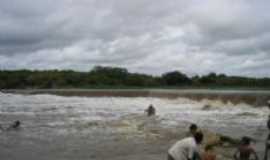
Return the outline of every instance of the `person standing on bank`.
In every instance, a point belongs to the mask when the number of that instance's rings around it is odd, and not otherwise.
[[[187,136],[190,136],[188,137],[193,136],[198,132],[198,126],[196,124],[192,123],[189,127],[189,133],[188,131]]]
[[[252,159],[249,157],[253,156],[254,158],[254,160],[259,160],[259,159],[256,152],[252,146],[250,145],[251,143],[251,139],[248,137],[243,137],[241,141],[241,145],[238,148],[234,154],[234,160],[248,160]]]
[[[199,147],[203,140],[203,134],[200,132],[196,132],[193,137],[188,137],[176,142],[169,150],[168,153],[168,160],[194,160],[198,159],[200,160]]]

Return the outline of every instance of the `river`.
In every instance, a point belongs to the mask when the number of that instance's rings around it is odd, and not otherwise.
[[[138,117],[144,115],[144,111],[149,104],[153,104],[157,111],[157,117],[162,127],[172,128],[182,124],[196,123],[202,128],[208,129],[214,132],[220,133],[238,138],[242,136],[249,136],[254,138],[257,142],[255,145],[261,156],[263,151],[263,144],[268,131],[265,124],[270,110],[265,106],[257,107],[244,103],[236,103],[224,102],[219,100],[207,99],[194,100],[180,97],[175,98],[141,97],[89,97],[69,96],[69,97],[46,94],[40,94],[28,95],[20,94],[0,93],[0,121],[3,128],[7,128],[14,120],[20,120],[22,123],[21,129],[12,131],[1,131],[0,140],[0,154],[2,159],[45,159],[56,160],[67,159],[121,159],[121,154],[129,155],[129,149],[120,149],[116,152],[113,147],[121,145],[124,148],[133,147],[124,143],[117,143],[117,135],[129,132],[124,131],[127,127],[120,131],[119,124],[112,123],[123,119],[123,117],[134,117],[124,125],[132,126],[132,122],[136,123]],[[97,156],[104,151],[108,152],[101,157]],[[138,146],[144,144],[137,144],[138,153],[142,149]],[[141,147],[147,150],[147,144],[146,147]],[[117,158],[108,158],[114,156]],[[211,106],[206,108],[206,105]],[[128,127],[129,130],[133,127]],[[116,143],[112,146],[111,143]]]

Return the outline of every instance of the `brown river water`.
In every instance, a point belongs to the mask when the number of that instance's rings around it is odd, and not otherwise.
[[[268,132],[265,125],[269,112],[266,103],[270,94],[268,91],[234,91],[186,90],[182,91],[168,90],[145,90],[141,91],[123,90],[113,91],[97,90],[93,91],[83,90],[32,90],[30,91],[3,91],[6,93],[0,93],[0,124],[3,126],[4,130],[0,131],[0,155],[2,159],[12,160],[23,159],[32,160],[36,159],[47,160],[82,160],[86,159],[97,160],[107,160],[111,159],[115,160],[128,159],[134,160],[149,159],[157,160],[165,159],[168,147],[180,137],[187,130],[189,123],[197,123],[201,128],[233,137],[238,138],[245,136],[250,136],[256,140],[255,147],[258,151],[261,158],[264,148],[264,141]],[[157,116],[149,118],[145,115],[144,111],[149,104],[153,104],[157,110]],[[20,129],[7,131],[5,129],[15,120],[19,120],[23,123]],[[209,105],[210,107],[206,109],[204,105]]]

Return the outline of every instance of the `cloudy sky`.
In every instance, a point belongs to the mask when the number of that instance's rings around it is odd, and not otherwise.
[[[94,66],[98,65],[124,67],[130,71],[158,75],[168,71],[179,70],[189,75],[206,74],[210,72],[223,73],[230,75],[238,75],[262,77],[270,76],[270,0],[264,0],[134,0],[1,0],[0,5],[0,69],[70,69],[82,71],[88,71]]]

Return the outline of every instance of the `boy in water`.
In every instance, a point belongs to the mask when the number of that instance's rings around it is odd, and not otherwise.
[[[168,154],[168,160],[191,160],[200,159],[199,152],[199,145],[202,143],[203,139],[203,135],[201,132],[197,132],[193,137],[188,137],[181,140],[177,142],[169,149]]]
[[[270,115],[268,116],[267,125],[267,126],[270,131]]]
[[[13,129],[16,129],[20,127],[21,123],[21,122],[17,120],[17,122],[16,120],[12,126]]]
[[[240,146],[237,150],[234,155],[234,159],[237,160],[249,160],[252,155],[254,156],[255,160],[258,160],[258,158],[257,154],[252,146],[250,145],[251,139],[247,137],[243,137],[241,141],[241,145]]]
[[[16,121],[7,128],[7,130],[18,129],[20,128],[21,122],[18,120]]]
[[[150,106],[144,111],[146,112],[148,116],[155,116],[156,112],[156,110],[151,103]]]

